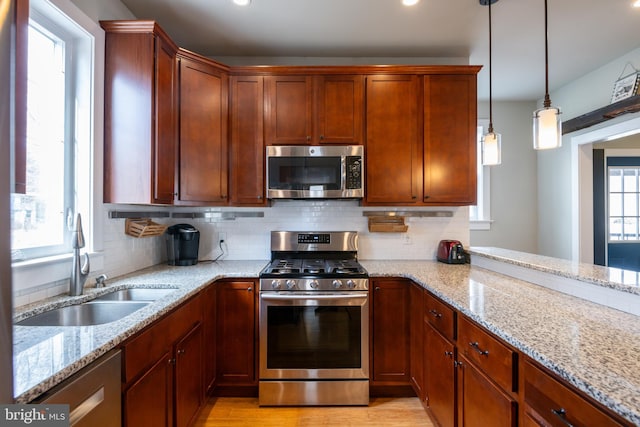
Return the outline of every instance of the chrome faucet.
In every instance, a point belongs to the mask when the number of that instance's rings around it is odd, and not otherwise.
[[[76,296],[81,295],[90,270],[89,256],[86,252],[84,255],[84,262],[82,266],[80,264],[80,249],[84,247],[85,243],[81,221],[81,215],[78,213],[74,230],[72,233],[72,246],[74,250],[70,283],[70,296]]]

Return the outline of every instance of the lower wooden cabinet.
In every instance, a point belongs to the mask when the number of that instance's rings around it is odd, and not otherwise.
[[[523,371],[524,381],[524,410],[523,425],[528,427],[542,426],[573,426],[577,427],[596,426],[600,427],[625,425],[622,420],[619,421],[598,408],[580,395],[561,383],[543,370],[528,360],[524,363]]]
[[[424,377],[424,366],[423,362],[424,356],[424,346],[425,334],[423,325],[424,313],[424,305],[423,298],[425,292],[423,288],[415,283],[410,283],[410,298],[410,368],[411,384],[418,397],[423,401],[425,392]]]
[[[215,393],[226,390],[230,393],[242,393],[241,388],[249,386],[246,392],[250,394],[254,393],[253,388],[257,387],[257,366],[256,341],[257,315],[256,282],[251,280],[241,280],[227,281],[216,282],[217,290],[217,385]],[[230,391],[229,387],[236,387],[235,391]]]
[[[373,279],[371,289],[371,344],[371,382],[373,386],[380,385],[410,385],[410,337],[409,295],[411,282],[403,279]]]
[[[196,414],[203,402],[202,326],[201,328],[202,314],[201,301],[199,297],[195,297],[126,342],[123,346],[123,425],[127,427],[150,426],[187,426]]]
[[[428,322],[424,322],[424,364],[425,386],[424,400],[432,415],[441,427],[452,427],[456,425],[456,397],[455,393],[456,387],[456,351],[453,343],[445,338]]]

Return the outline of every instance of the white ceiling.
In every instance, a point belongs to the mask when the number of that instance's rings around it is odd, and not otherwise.
[[[306,57],[306,63],[313,63],[313,57],[339,57],[335,64],[348,64],[351,58],[368,57],[370,63],[391,62],[390,58],[402,57],[395,63],[409,62],[409,58],[438,58],[415,63],[466,63],[485,66],[478,76],[478,94],[480,99],[488,99],[488,7],[480,5],[478,0],[422,0],[414,7],[402,6],[400,0],[253,0],[249,7],[240,7],[227,0],[121,0],[140,19],[155,19],[180,46],[210,57]],[[549,0],[549,34],[550,90],[564,85],[640,46],[640,8],[631,8],[632,0]],[[500,0],[492,5],[493,25],[493,98],[506,100],[539,100],[544,94],[544,0]],[[262,58],[256,63],[267,63],[268,59]],[[373,61],[377,56],[388,61]]]

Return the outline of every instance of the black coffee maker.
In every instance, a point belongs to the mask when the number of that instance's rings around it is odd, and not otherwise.
[[[198,259],[199,239],[200,235],[199,231],[193,226],[189,224],[178,224],[169,227],[166,232],[167,256],[169,265],[184,266],[197,265]]]

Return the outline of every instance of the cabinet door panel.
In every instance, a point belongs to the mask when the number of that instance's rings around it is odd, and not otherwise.
[[[411,358],[410,362],[411,370],[411,378],[412,384],[416,393],[420,399],[424,399],[424,365],[423,360],[425,356],[424,349],[424,342],[425,334],[423,325],[424,311],[424,302],[423,304],[424,289],[413,282],[410,286],[410,327],[411,331],[410,344],[410,350]]]
[[[184,58],[180,58],[180,150],[179,200],[183,202],[209,202],[218,204],[227,202],[227,75],[212,66]]]
[[[267,103],[266,115],[267,119],[266,140],[267,145],[290,144],[310,144],[312,131],[311,125],[312,111],[312,78],[305,76],[267,76],[265,80],[266,99]]]
[[[360,145],[363,141],[362,136],[364,100],[364,83],[363,76],[336,75],[334,76],[319,76],[316,81],[316,125],[315,138],[320,144],[330,143]]]
[[[183,338],[175,345],[175,426],[182,427],[188,426],[193,418],[197,413],[203,402],[203,388],[202,384],[203,376],[203,368],[202,353],[203,349],[202,340],[202,327],[199,323]]]
[[[155,107],[156,111],[155,128],[154,169],[154,203],[171,204],[174,199],[174,193],[176,161],[176,142],[177,138],[176,129],[176,61],[175,50],[162,37],[156,37],[156,50]]]
[[[455,354],[454,346],[446,339],[437,332],[429,323],[425,322],[425,343],[424,350],[425,360],[426,398],[429,409],[442,427],[451,427],[455,426]]]
[[[173,414],[172,389],[173,367],[171,354],[167,351],[143,376],[124,392],[123,402],[124,406],[124,427],[160,427],[173,425]]]
[[[433,75],[424,77],[424,203],[431,204],[471,205],[476,203],[477,158],[476,139],[477,114],[476,109],[476,75]]]
[[[397,382],[408,384],[410,380],[410,364],[409,341],[410,332],[409,317],[409,284],[403,280],[375,280],[373,284],[373,326],[372,337],[373,359],[373,381],[384,382]]]
[[[416,76],[398,75],[400,76],[368,76],[366,82],[366,172],[367,176],[366,199],[367,203],[402,204],[411,204],[419,202],[419,197],[422,193],[422,147],[418,130],[421,123],[418,118],[419,84]]]
[[[263,125],[264,93],[263,76],[232,76],[231,81],[231,151],[230,159],[231,189],[231,205],[262,205],[266,204],[264,177],[264,148]]]

